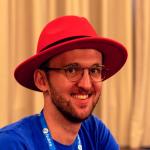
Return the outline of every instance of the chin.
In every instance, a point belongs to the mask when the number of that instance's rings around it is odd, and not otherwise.
[[[74,123],[80,123],[85,120],[90,116],[91,116],[93,109],[91,110],[80,110],[73,112],[75,113],[63,112],[64,117],[68,120]]]
[[[65,117],[71,122],[74,123],[80,123],[87,119],[91,114],[84,116],[69,116],[69,115]]]

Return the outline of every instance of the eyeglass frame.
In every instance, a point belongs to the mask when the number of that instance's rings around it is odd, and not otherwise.
[[[84,70],[87,69],[90,77],[94,82],[102,82],[104,79],[105,81],[105,77],[106,71],[107,70],[104,65],[99,65],[98,63],[98,66],[96,66],[96,64],[95,63],[95,67],[100,67],[102,68],[101,71],[101,80],[98,80],[96,81],[92,75],[91,74],[91,69],[94,69],[93,65],[90,67],[81,67],[80,65],[75,63],[73,64],[69,64],[66,66],[60,68],[56,68],[45,66],[45,65],[40,67],[40,69],[41,69],[47,72],[50,71],[64,71],[65,74],[68,80],[72,82],[76,82],[82,79],[82,78],[84,74]],[[76,80],[70,80],[72,79],[68,77],[67,73],[66,69],[67,71],[67,67],[69,70],[69,67],[73,67],[73,65],[75,66],[75,64],[76,64],[76,68],[77,66],[80,72],[79,75],[80,77]]]

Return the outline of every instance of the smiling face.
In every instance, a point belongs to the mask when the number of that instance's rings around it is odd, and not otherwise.
[[[86,119],[92,112],[94,108],[97,103],[101,93],[102,82],[94,82],[90,77],[88,69],[84,69],[84,72],[82,77],[78,80],[74,82],[69,80],[66,76],[65,72],[61,70],[57,71],[49,71],[47,77],[49,87],[50,99],[55,108],[56,109],[67,119],[73,122],[80,122]],[[97,65],[101,65],[102,63],[102,57],[101,53],[96,50],[92,49],[77,49],[75,50],[69,51],[61,54],[53,58],[49,61],[48,67],[55,68],[61,68],[69,65],[76,64],[84,68],[87,68],[92,66],[96,64]]]

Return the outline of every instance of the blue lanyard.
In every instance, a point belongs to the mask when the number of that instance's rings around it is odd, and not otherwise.
[[[44,117],[43,111],[41,111],[40,116],[40,120],[42,127],[42,131],[47,141],[49,148],[49,150],[56,150],[56,148],[53,140],[48,128]],[[78,150],[82,150],[82,146],[80,137],[78,134],[77,138],[78,142]]]

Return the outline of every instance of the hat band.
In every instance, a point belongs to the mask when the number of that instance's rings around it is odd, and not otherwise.
[[[44,48],[41,50],[40,51],[40,52],[45,50],[56,45],[64,42],[69,41],[80,38],[89,37],[91,36],[71,36],[73,37],[68,37],[57,41],[53,43],[48,45]]]

